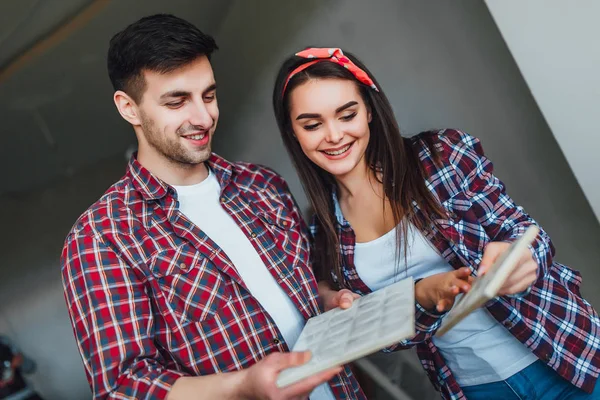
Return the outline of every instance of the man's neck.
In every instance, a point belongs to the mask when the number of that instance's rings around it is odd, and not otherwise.
[[[205,162],[193,165],[180,163],[157,156],[144,154],[138,154],[137,161],[145,168],[158,178],[170,185],[181,186],[193,185],[204,181],[208,176],[208,168]]]

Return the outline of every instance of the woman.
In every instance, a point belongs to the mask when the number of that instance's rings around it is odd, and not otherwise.
[[[600,398],[600,389],[595,389],[600,367],[599,319],[593,308],[581,297],[579,273],[553,261],[554,248],[543,230],[501,290],[500,296],[472,314],[441,338],[434,336],[457,291],[468,291],[467,277],[456,271],[466,271],[473,276],[484,273],[500,254],[535,221],[506,194],[478,140],[460,131],[446,130],[425,132],[411,138],[402,138],[390,105],[381,87],[365,66],[353,56],[339,49],[312,48],[300,52],[285,61],[278,74],[273,95],[274,110],[284,143],[294,163],[315,214],[312,225],[314,268],[325,309],[349,306],[354,296],[368,293],[410,275],[416,278],[416,337],[396,345],[396,350],[416,346],[422,364],[434,386],[447,399],[585,399]]]

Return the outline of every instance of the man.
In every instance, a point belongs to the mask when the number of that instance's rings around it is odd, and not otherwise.
[[[305,227],[285,181],[271,170],[257,165],[229,162],[211,152],[211,142],[219,118],[215,81],[209,58],[217,47],[213,39],[185,21],[170,15],[156,15],[139,20],[111,38],[108,56],[108,73],[115,89],[114,101],[121,116],[133,126],[138,142],[138,153],[131,158],[126,175],[82,215],[68,235],[62,255],[62,272],[66,299],[78,344],[95,398],[150,399],[306,398],[310,393],[311,399],[365,398],[349,369],[335,368],[281,390],[274,385],[280,370],[307,362],[309,353],[286,353],[298,337],[306,319],[318,314],[317,287],[309,266],[309,251]]]

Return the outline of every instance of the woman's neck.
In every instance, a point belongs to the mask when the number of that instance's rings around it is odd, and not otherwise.
[[[383,185],[372,168],[355,168],[352,172],[342,177],[336,177],[339,193],[338,197],[342,213],[354,230],[356,242],[366,242],[377,238],[388,232],[397,225],[389,202],[385,196]]]
[[[345,200],[349,200],[367,195],[375,194],[380,198],[382,197],[383,193],[382,187],[373,170],[365,165],[367,163],[361,163],[347,174],[335,177],[339,191],[338,198],[340,201]]]

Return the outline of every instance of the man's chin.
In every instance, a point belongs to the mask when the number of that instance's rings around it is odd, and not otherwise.
[[[191,167],[196,166],[205,162],[209,159],[211,155],[211,154],[210,150],[205,154],[198,155],[200,154],[198,154],[190,155],[176,159],[176,161],[182,164],[186,164],[190,166]]]

